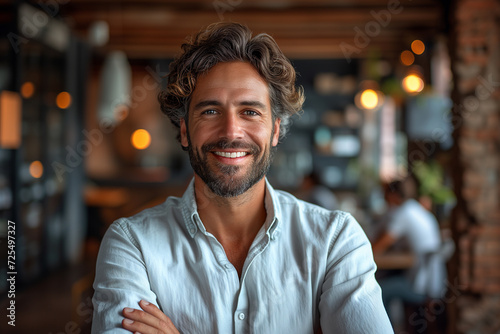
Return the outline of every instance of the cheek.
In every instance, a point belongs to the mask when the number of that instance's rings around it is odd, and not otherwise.
[[[275,146],[274,141],[274,136],[272,132],[271,131],[267,131],[261,127],[262,128],[256,129],[252,133],[251,132],[253,141],[258,144],[258,145],[263,147],[266,146]]]
[[[190,138],[192,145],[200,145],[200,146],[208,141],[213,141],[216,136],[216,130],[209,126],[202,126],[198,127],[194,125],[192,129],[190,126]]]

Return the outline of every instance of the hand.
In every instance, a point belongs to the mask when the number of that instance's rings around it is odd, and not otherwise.
[[[149,334],[179,334],[179,331],[175,327],[170,319],[160,310],[155,305],[144,300],[141,300],[139,304],[144,311],[136,309],[128,308],[123,308],[123,315],[125,318],[122,322],[123,328],[134,333]]]

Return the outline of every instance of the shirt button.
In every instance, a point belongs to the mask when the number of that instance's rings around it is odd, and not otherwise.
[[[197,231],[193,228],[191,228],[190,230],[189,228],[189,233],[192,234],[193,234]]]
[[[231,267],[231,264],[227,263],[226,265],[225,263],[225,268],[227,269],[231,269],[232,265]]]
[[[244,320],[245,318],[245,314],[243,313],[239,313],[238,317],[240,321],[241,320]]]

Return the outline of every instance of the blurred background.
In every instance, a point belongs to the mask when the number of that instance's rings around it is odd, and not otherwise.
[[[68,0],[0,1],[0,294],[1,333],[89,333],[92,316],[91,296],[95,262],[101,238],[109,225],[116,219],[163,202],[169,195],[181,195],[193,174],[187,156],[175,139],[176,131],[159,109],[157,93],[165,84],[164,76],[186,37],[215,21],[232,21],[247,24],[254,33],[266,32],[272,35],[298,71],[298,84],[304,87],[306,98],[303,115],[295,118],[290,133],[280,145],[268,177],[275,188],[286,190],[308,200],[312,185],[320,185],[333,208],[351,212],[373,240],[387,210],[382,183],[415,174],[419,182],[419,194],[438,221],[440,230],[454,241],[455,250],[447,262],[448,280],[446,296],[412,310],[402,306],[397,333],[500,333],[500,118],[500,1],[496,0],[346,0],[338,1],[326,0]],[[408,267],[403,251],[393,251],[390,257],[376,259],[380,270],[400,270]],[[8,325],[10,303],[15,300],[15,327]]]

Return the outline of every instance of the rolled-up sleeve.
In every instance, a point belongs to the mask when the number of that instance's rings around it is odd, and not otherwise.
[[[93,287],[95,291],[93,298],[94,311],[93,316],[92,333],[130,333],[122,328],[121,321],[123,320],[122,311],[124,307],[139,308],[138,302],[143,299],[156,304],[156,295],[151,291],[144,259],[137,241],[131,235],[126,226],[128,220],[120,219],[111,225],[105,235],[101,244],[96,266],[96,275]]]
[[[332,235],[326,268],[326,273],[322,288],[319,306],[321,327],[324,334],[331,333],[378,333],[382,334],[394,333],[382,301],[381,290],[374,276],[376,269],[370,244],[364,232],[354,218],[347,213],[340,222]]]

